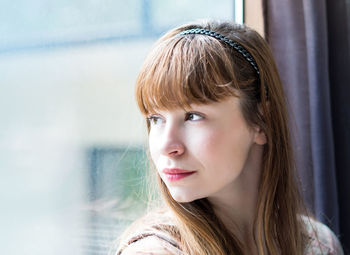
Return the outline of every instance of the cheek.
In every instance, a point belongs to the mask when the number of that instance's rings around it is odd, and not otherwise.
[[[190,153],[190,158],[193,157],[198,162],[205,168],[212,168],[223,158],[222,152],[226,150],[224,150],[223,146],[224,137],[222,137],[221,132],[211,129],[200,129],[193,132],[189,133],[186,138],[187,142],[187,148]]]
[[[248,131],[244,129],[237,130],[231,129],[233,130],[219,130],[215,132],[211,132],[207,133],[203,139],[199,139],[196,144],[198,151],[198,155],[202,155],[201,158],[204,164],[211,168],[220,169],[224,171],[230,171],[234,170],[239,171],[243,168],[243,165],[247,157],[250,148],[252,144],[252,139],[251,135]]]
[[[159,144],[159,139],[157,139],[155,135],[151,133],[149,133],[149,139],[148,139],[150,155],[154,163],[156,163],[159,156],[159,149],[158,142]]]
[[[192,147],[196,148],[197,152],[198,152],[197,155],[206,155],[207,157],[214,156],[216,155],[221,143],[220,140],[221,139],[220,134],[216,133],[206,132],[208,133],[201,134],[197,134],[198,138],[194,141],[194,145]]]

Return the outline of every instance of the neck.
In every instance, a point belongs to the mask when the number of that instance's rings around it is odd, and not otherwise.
[[[245,246],[250,247],[255,247],[254,242],[253,226],[255,217],[258,197],[258,191],[262,161],[263,146],[254,145],[251,149],[245,165],[239,177],[230,185],[224,189],[210,197],[207,198],[213,206],[215,213],[228,229],[238,237]],[[254,252],[249,254],[254,254]]]

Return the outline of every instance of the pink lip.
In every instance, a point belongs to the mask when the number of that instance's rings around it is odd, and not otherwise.
[[[164,173],[166,178],[170,181],[176,181],[182,179],[191,175],[195,173],[197,171],[190,171],[182,169],[172,168],[173,169],[168,168],[164,168],[166,169],[163,169],[163,173]]]

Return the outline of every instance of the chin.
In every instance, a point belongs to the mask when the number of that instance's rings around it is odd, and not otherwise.
[[[200,198],[189,195],[183,194],[175,194],[171,193],[172,198],[177,202],[180,203],[189,203],[194,201],[198,199],[200,199]]]
[[[182,199],[184,198],[178,199],[173,197],[174,200],[179,203],[189,203],[194,201],[196,199]]]

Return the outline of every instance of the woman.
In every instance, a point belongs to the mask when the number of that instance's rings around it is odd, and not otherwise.
[[[326,226],[308,217],[297,188],[284,95],[277,68],[267,43],[254,31],[244,26],[228,23],[207,22],[200,24],[188,24],[172,30],[160,39],[142,67],[137,81],[136,92],[137,102],[142,113],[147,119],[151,160],[157,173],[158,182],[164,202],[163,208],[152,212],[132,225],[122,239],[118,254],[182,254],[195,255],[259,254],[342,254],[342,249],[336,237]]]

